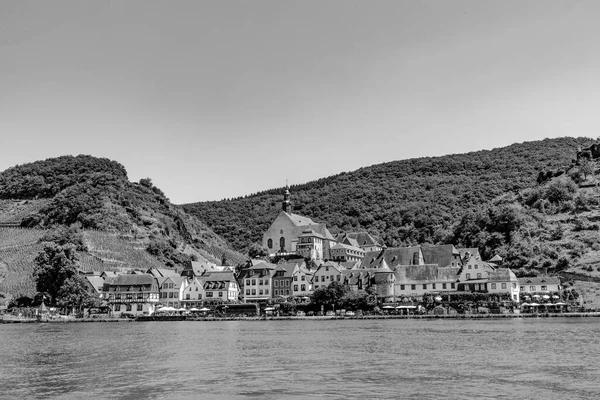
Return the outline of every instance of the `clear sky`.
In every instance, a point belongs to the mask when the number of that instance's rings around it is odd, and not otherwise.
[[[502,147],[511,143],[561,136],[598,136],[600,123],[600,1],[486,1],[256,0],[220,1],[44,1],[0,0],[0,170],[22,163],[67,154],[86,154],[118,160],[125,166],[132,181],[149,176],[175,204],[229,198],[289,184],[296,184],[386,161]]]

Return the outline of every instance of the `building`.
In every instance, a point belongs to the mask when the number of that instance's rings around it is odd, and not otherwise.
[[[297,247],[299,243],[299,237],[307,230],[311,230],[321,236],[322,244],[322,254],[321,259],[329,259],[329,250],[334,242],[336,241],[325,225],[316,223],[309,218],[292,213],[289,188],[286,188],[282,209],[270,226],[263,234],[262,244],[269,252],[271,256],[278,254],[297,254]]]
[[[312,284],[314,272],[307,268],[306,263],[303,262],[299,264],[298,269],[294,269],[292,276],[292,297],[307,297],[311,295],[313,291],[313,284]]]
[[[105,281],[102,277],[95,275],[84,275],[84,281],[86,285],[87,292],[93,297],[102,299],[104,298],[104,294],[103,290]]]
[[[507,293],[514,302],[520,302],[520,294],[519,281],[514,273],[509,268],[499,268],[489,274],[487,285],[487,293]]]
[[[559,278],[555,277],[543,276],[538,277],[530,277],[518,278],[519,287],[521,296],[523,295],[546,294],[558,292],[562,289]]]
[[[375,268],[379,266],[384,259],[389,268],[393,270],[400,265],[404,266],[411,265],[422,265],[425,263],[423,254],[420,246],[409,246],[411,247],[388,248],[377,251],[370,251],[366,253],[361,263],[361,268]]]
[[[202,276],[204,273],[209,272],[222,270],[222,268],[217,268],[216,264],[212,263],[205,259],[200,259],[197,261],[188,261],[185,265],[180,275],[191,279]]]
[[[379,251],[383,250],[383,246],[376,241],[369,233],[365,232],[343,232],[335,236],[335,240],[340,243],[345,244],[352,246],[361,248],[364,252]]]
[[[268,262],[261,261],[241,270],[238,280],[240,290],[245,303],[252,302],[258,302],[267,301],[272,298],[272,278],[275,273],[276,265]]]
[[[111,281],[106,289],[108,293],[108,302],[111,309],[117,316],[120,313],[129,313],[135,315],[153,315],[156,305],[159,301],[159,287],[157,279],[153,276],[149,274],[127,274],[118,276]]]
[[[456,291],[458,287],[457,281],[458,279],[457,275],[460,269],[457,267],[441,267],[436,264],[427,264],[423,265],[402,265],[395,268],[395,296],[421,296],[425,294]]]
[[[333,282],[337,282],[342,284],[343,271],[346,269],[342,265],[336,262],[329,261],[320,265],[316,270],[313,275],[313,289],[316,290],[320,288],[329,286]]]
[[[204,283],[198,278],[193,278],[190,280],[188,280],[187,285],[183,292],[183,297],[181,301],[185,308],[198,308],[204,306],[203,299],[204,301]]]
[[[183,306],[181,302],[185,288],[188,283],[187,279],[184,277],[175,275],[165,277],[157,278],[159,285],[160,301],[162,305],[177,308],[179,308]]]
[[[315,260],[323,260],[323,249],[324,237],[310,228],[308,228],[301,233],[298,237],[298,241],[296,247],[296,253],[300,256],[306,259]]]
[[[337,243],[331,247],[330,253],[331,255],[331,260],[341,262],[361,261],[365,255],[365,251],[359,247],[347,244],[341,243]]]
[[[287,298],[293,296],[293,292],[292,288],[294,273],[300,270],[297,262],[288,262],[284,263],[278,264],[275,270],[275,274],[273,276],[273,297]]]
[[[437,264],[440,268],[454,267],[458,267],[462,266],[461,253],[451,244],[447,244],[445,245],[435,245],[421,246],[421,250],[423,255],[424,264]]]
[[[232,271],[224,271],[222,272],[211,272],[199,279],[204,283],[203,286],[204,294],[206,303],[211,304],[221,303],[226,301],[231,302],[237,302],[240,295],[240,289]]]

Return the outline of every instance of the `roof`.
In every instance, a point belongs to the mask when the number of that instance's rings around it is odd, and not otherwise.
[[[368,284],[374,275],[371,270],[363,269],[358,270],[348,270],[342,271],[342,275],[344,278],[344,283],[348,285],[358,285],[360,280],[363,285]]]
[[[216,281],[235,281],[235,278],[233,273],[229,271],[225,271],[227,272],[212,272],[202,277],[203,282]]]
[[[395,271],[397,281],[402,282],[421,282],[425,283],[432,282],[449,282],[457,280],[457,275],[460,269],[459,267],[445,268],[441,268],[436,264],[427,264],[425,265],[416,265],[398,266]]]
[[[361,265],[362,268],[372,268],[376,267],[380,264],[382,259],[384,259],[390,268],[394,268],[399,265],[412,265],[413,259],[415,253],[420,254],[420,246],[413,246],[411,247],[391,248],[375,251],[366,252]]]
[[[331,261],[327,261],[319,266],[315,272],[315,273],[322,269],[326,269],[324,268],[329,267],[336,269],[339,272],[345,271],[346,269],[344,266],[339,263],[338,263]]]
[[[98,276],[92,275],[86,275],[85,277],[90,284],[97,292],[101,292],[104,284],[105,283],[104,279]]]
[[[503,260],[504,259],[497,254],[489,260],[487,261],[492,262],[502,262]]]
[[[331,249],[343,249],[359,251],[363,252],[363,251],[360,247],[356,246],[354,246],[342,243],[338,243],[331,247]]]
[[[506,282],[510,281],[519,282],[516,276],[510,269],[506,268],[500,268],[490,272],[488,277],[488,281],[493,282]]]
[[[254,265],[247,269],[253,270],[268,269],[274,269],[278,266],[276,264],[265,262],[267,261],[263,261]]]
[[[460,256],[460,254],[452,244],[445,245],[422,246],[421,249],[424,259],[425,264],[437,264],[441,267],[450,267],[455,256]]]
[[[336,235],[336,241],[342,242],[346,239],[355,241],[360,246],[380,246],[374,238],[367,232],[343,232]]]
[[[116,286],[121,286],[150,285],[155,284],[156,280],[152,275],[148,274],[123,274],[125,275],[120,275],[115,278],[110,284]]]
[[[103,273],[106,277],[113,278],[114,278],[118,276],[116,272],[114,271],[104,271],[100,274],[102,275]]]
[[[175,276],[179,275],[177,271],[169,269],[163,268],[149,268],[146,273],[150,274],[156,277],[156,278],[163,277],[171,276]]]
[[[340,265],[347,269],[358,269],[360,266],[361,262],[359,261],[347,261],[343,262],[340,262]]]
[[[476,259],[480,260],[481,259],[480,255],[479,250],[478,248],[461,248],[457,249],[460,254],[461,259],[465,259],[467,255],[472,256],[476,256]]]
[[[307,229],[306,229],[297,237],[317,237],[322,239],[324,238],[322,234],[315,232],[313,229],[309,228]]]
[[[537,277],[528,277],[518,278],[519,285],[560,285],[560,279],[556,277],[542,276]]]
[[[282,271],[285,273],[281,276],[278,277],[282,278],[291,278],[293,277],[293,273],[298,266],[297,263],[293,262],[295,263],[288,263],[278,264],[275,270],[277,272]]]
[[[284,211],[282,211],[285,215],[289,217],[292,222],[297,226],[301,226],[314,225],[315,223],[310,218],[291,213],[288,213]]]

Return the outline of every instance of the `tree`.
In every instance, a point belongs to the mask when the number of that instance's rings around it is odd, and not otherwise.
[[[580,161],[580,168],[579,168],[581,172],[584,176],[584,179],[587,179],[587,177],[594,174],[594,162],[587,159],[584,159]]]
[[[250,248],[248,252],[249,257],[253,259],[262,259],[269,256],[269,252],[268,250],[257,243],[254,243]]]
[[[311,296],[311,302],[317,305],[322,306],[320,305],[328,306],[328,305],[340,307],[344,298],[350,290],[348,287],[341,284],[337,282],[332,282],[327,288],[323,287],[315,290]]]
[[[33,273],[37,291],[46,294],[49,298],[50,304],[64,307],[75,306],[80,306],[86,297],[85,285],[82,278],[78,273],[79,262],[75,245],[69,244],[62,246],[51,242],[45,243],[43,251],[39,253],[35,260],[36,266]]]

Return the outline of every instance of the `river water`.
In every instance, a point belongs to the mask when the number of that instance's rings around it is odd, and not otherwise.
[[[571,399],[600,397],[600,318],[542,318],[536,319],[460,320],[339,320],[91,323],[71,324],[0,324],[0,397],[14,399],[48,398],[65,399],[100,398],[138,399],[281,399],[397,399],[484,398]]]

